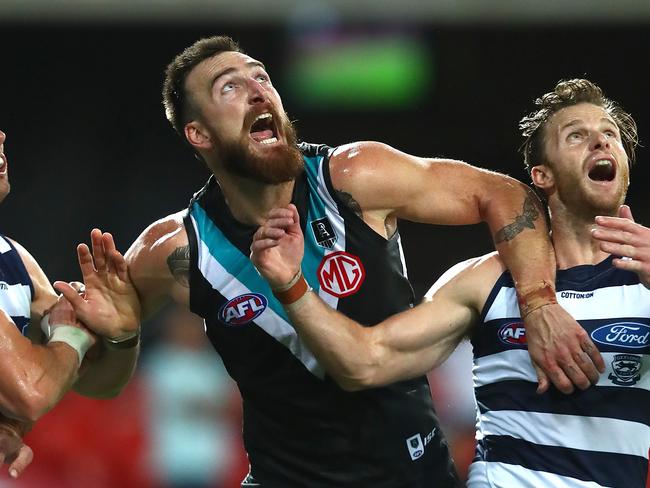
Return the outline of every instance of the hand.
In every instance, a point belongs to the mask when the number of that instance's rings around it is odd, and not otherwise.
[[[78,320],[74,309],[68,300],[64,296],[60,296],[57,302],[48,310],[50,330],[47,334],[49,338],[55,329],[62,326],[72,326],[84,330],[91,339],[91,346],[95,344],[97,339],[95,334],[90,331],[87,327]],[[72,283],[71,286],[79,285],[76,283]]]
[[[82,297],[70,284],[58,281],[54,283],[54,288],[65,296],[73,307],[78,317],[91,330],[99,335],[111,338],[117,338],[136,332],[139,327],[140,305],[137,293],[130,280],[125,259],[116,248],[111,234],[102,232],[98,229],[94,229],[91,233],[92,254],[86,244],[80,244],[77,249],[79,262],[85,286],[85,292]]]
[[[603,358],[585,330],[558,304],[549,304],[533,311],[527,315],[524,321],[529,354],[538,378],[538,393],[544,393],[549,387],[549,380],[562,392],[568,394],[574,391],[574,385],[583,390],[598,382],[599,374],[605,371],[605,366]]]
[[[638,275],[640,280],[646,288],[650,289],[650,229],[635,222],[629,206],[623,204],[619,209],[619,217],[596,216],[596,222],[598,226],[592,230],[592,235],[600,244],[600,250],[618,256],[629,258],[625,259],[615,258],[612,263],[617,268],[634,272]]]
[[[268,281],[272,288],[279,288],[290,282],[299,271],[304,253],[304,240],[296,207],[292,203],[285,208],[275,208],[270,211],[267,220],[255,233],[251,247],[251,260],[262,276]]]
[[[13,479],[18,478],[33,460],[33,452],[30,447],[24,444],[20,434],[18,433],[13,425],[8,425],[0,420],[0,462],[8,465],[9,474]]]

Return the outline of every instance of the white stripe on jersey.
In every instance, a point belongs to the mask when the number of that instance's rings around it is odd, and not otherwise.
[[[568,293],[584,294],[586,292],[575,292],[571,290],[565,290],[556,293],[559,304],[563,307],[577,320],[603,319],[621,317],[621,310],[625,310],[625,316],[630,317],[636,316],[643,317],[648,316],[648,301],[649,297],[648,290],[641,284],[628,285],[605,287],[594,290],[592,298],[565,298],[561,295]],[[516,298],[515,289],[510,287],[500,289],[485,318],[486,322],[494,319],[509,317],[515,318],[520,316],[519,310]],[[611,303],[617,303],[616,307],[612,307]]]
[[[573,449],[624,454],[648,458],[648,439],[650,439],[650,427],[638,422],[601,417],[588,417],[572,415],[508,410],[493,410],[480,415],[478,420],[483,436],[494,435],[505,435],[541,445],[560,446]]]
[[[318,178],[317,193],[325,203],[325,212],[336,234],[337,238],[334,248],[325,250],[325,256],[333,252],[341,250],[345,251],[346,238],[345,227],[345,223],[342,216],[338,213],[338,207],[335,201],[328,191],[323,172],[324,162],[325,158],[320,158],[318,169]],[[339,298],[331,294],[320,288],[318,293],[321,299],[334,310],[337,310]]]
[[[575,478],[563,476],[547,472],[531,470],[518,465],[502,463],[478,461],[473,463],[470,467],[467,488],[551,488],[608,488],[593,482],[583,481]]]
[[[269,307],[261,315],[254,320],[256,324],[288,349],[311,373],[320,378],[324,378],[324,370],[312,353],[300,339],[292,326]],[[210,253],[208,247],[202,240],[198,239],[198,267],[205,279],[210,283],[212,287],[229,300],[243,294],[253,292],[227,271]],[[193,216],[192,221],[198,236],[197,224]]]
[[[538,382],[527,350],[517,349],[515,350],[508,350],[475,359],[473,370],[475,388],[488,384],[511,380],[520,380],[532,382]],[[600,375],[597,386],[606,386],[630,388],[638,388],[650,390],[650,362],[645,354],[634,354],[643,357],[640,373],[641,377],[639,381],[633,385],[628,386],[615,383],[610,378],[611,373],[615,377],[612,365],[615,356],[619,354],[614,352],[603,352],[601,354],[606,365],[606,371]]]
[[[12,249],[9,243],[5,239],[0,236],[0,253],[5,253],[11,250]]]
[[[5,311],[8,315],[16,317],[21,316],[29,319],[31,312],[31,290],[29,285],[17,284],[7,285],[7,288],[2,290],[0,293],[0,308]]]

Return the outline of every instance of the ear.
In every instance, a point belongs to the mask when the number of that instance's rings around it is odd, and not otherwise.
[[[548,192],[555,185],[554,180],[554,175],[552,170],[549,165],[540,164],[542,165],[537,165],[531,168],[531,178],[534,185],[539,188]]]
[[[192,146],[198,149],[208,149],[212,148],[212,142],[209,133],[205,129],[200,122],[192,121],[185,125],[184,130],[185,137]]]

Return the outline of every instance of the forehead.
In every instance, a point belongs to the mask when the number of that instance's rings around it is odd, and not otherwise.
[[[244,70],[256,65],[261,65],[261,63],[248,55],[239,52],[227,51],[215,55],[200,62],[187,76],[187,84],[188,88],[195,87],[204,83],[210,83],[218,74],[231,70]]]
[[[589,103],[581,103],[575,105],[563,108],[552,115],[546,125],[548,134],[556,133],[567,127],[583,123],[590,124],[599,123],[607,120],[616,126],[615,122],[605,109],[599,106]]]

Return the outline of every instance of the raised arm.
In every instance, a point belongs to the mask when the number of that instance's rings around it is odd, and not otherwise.
[[[427,159],[411,156],[379,143],[363,142],[341,147],[331,158],[331,174],[332,184],[342,200],[355,210],[377,232],[386,236],[395,230],[397,218],[436,224],[471,224],[483,221],[488,224],[497,250],[514,279],[523,304],[522,308],[531,357],[539,378],[541,392],[547,388],[549,378],[557,388],[566,393],[572,392],[574,384],[583,390],[598,380],[598,370],[604,371],[604,361],[588,335],[555,301],[555,262],[546,224],[538,200],[523,184],[510,177],[474,167],[462,162],[442,159]]]
[[[292,303],[284,305],[294,327],[328,372],[343,389],[353,390],[374,387],[423,374],[442,363],[451,353],[476,321],[489,290],[503,269],[495,254],[489,257],[470,260],[453,267],[438,280],[422,303],[414,308],[391,317],[373,327],[364,327],[328,306],[313,292],[309,291]],[[251,248],[251,260],[275,290],[283,290],[299,273],[303,244],[298,215],[294,205],[287,208],[272,210],[267,223],[256,232]]]

